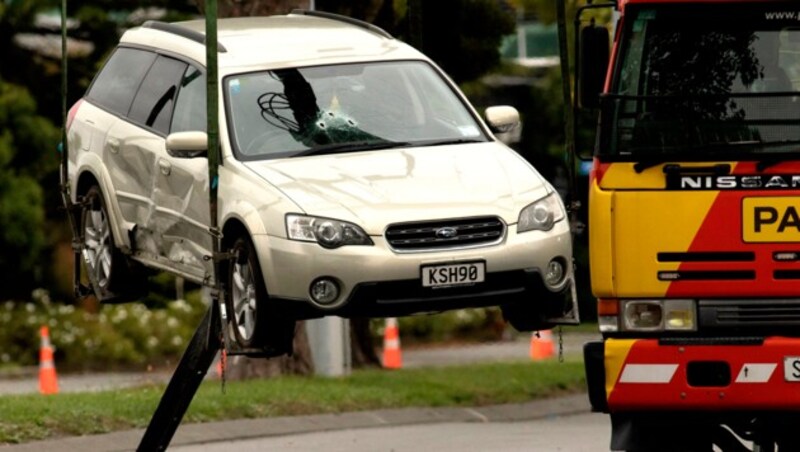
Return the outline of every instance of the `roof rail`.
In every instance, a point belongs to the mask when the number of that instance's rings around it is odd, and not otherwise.
[[[322,11],[297,9],[293,9],[290,14],[303,15],[339,21],[360,27],[366,29],[387,39],[395,39],[392,35],[383,29],[367,22],[346,16]]]
[[[142,24],[142,27],[149,28],[174,34],[205,45],[205,34],[198,31],[183,27],[177,24],[153,20],[148,20]],[[222,44],[218,42],[218,53],[226,53],[227,49]]]

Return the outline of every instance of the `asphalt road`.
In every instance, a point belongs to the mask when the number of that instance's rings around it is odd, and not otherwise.
[[[581,416],[589,414],[588,398],[584,393],[551,399],[537,400],[524,403],[475,407],[407,408],[302,416],[224,421],[181,425],[171,443],[170,450],[229,450],[300,450],[367,450],[371,451],[408,450],[438,450],[440,444],[455,443],[463,450],[607,450],[602,416],[589,415],[586,423]],[[35,442],[2,448],[10,452],[134,451],[144,434],[142,429],[104,434]],[[573,437],[584,437],[597,448],[578,449]],[[531,421],[551,421],[529,427],[521,425]],[[294,449],[286,449],[286,444],[293,445]],[[414,426],[422,427],[418,434]],[[560,430],[564,433],[552,435]]]
[[[425,424],[331,431],[174,447],[169,450],[176,452],[225,452],[233,450],[240,452],[275,451],[378,452],[416,452],[420,451],[461,452],[497,451],[510,452],[554,452],[558,451],[581,452],[609,451],[610,432],[607,416],[587,413],[578,415],[554,416],[521,422]]]

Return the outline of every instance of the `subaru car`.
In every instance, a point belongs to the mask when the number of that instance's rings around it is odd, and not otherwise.
[[[219,114],[220,162],[218,180],[209,181],[204,22],[148,23],[126,31],[81,100],[70,109],[68,123],[70,199],[81,208],[75,216],[85,271],[97,297],[108,302],[136,298],[151,270],[166,271],[203,285],[224,281],[224,306],[234,338],[243,347],[283,349],[290,347],[296,321],[330,315],[346,317],[387,317],[474,307],[500,306],[506,319],[519,331],[537,330],[577,320],[569,221],[561,197],[533,166],[493,135],[516,127],[520,116],[512,106],[489,107],[481,118],[446,74],[427,57],[375,26],[330,14],[299,11],[285,16],[222,19],[218,21]],[[210,184],[217,184],[219,234],[210,228]],[[215,275],[213,241],[217,239],[226,258]]]

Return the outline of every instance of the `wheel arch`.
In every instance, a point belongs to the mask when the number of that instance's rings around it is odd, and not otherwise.
[[[247,237],[251,239],[252,235],[241,219],[237,217],[231,217],[226,220],[222,229],[222,245],[224,249],[232,245],[235,240],[240,237]]]
[[[99,188],[108,213],[112,218],[111,225],[111,229],[116,245],[124,252],[128,252],[131,248],[130,238],[118,220],[122,217],[117,204],[113,202],[107,189],[107,185],[101,182],[102,178],[97,176],[90,168],[85,168],[80,171],[76,181],[74,198],[78,200],[89,191],[92,186],[96,186]],[[80,225],[80,217],[76,218]]]

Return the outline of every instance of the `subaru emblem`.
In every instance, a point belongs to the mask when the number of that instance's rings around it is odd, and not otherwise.
[[[435,234],[437,238],[448,239],[456,237],[458,233],[457,229],[453,227],[443,227],[436,230]]]

